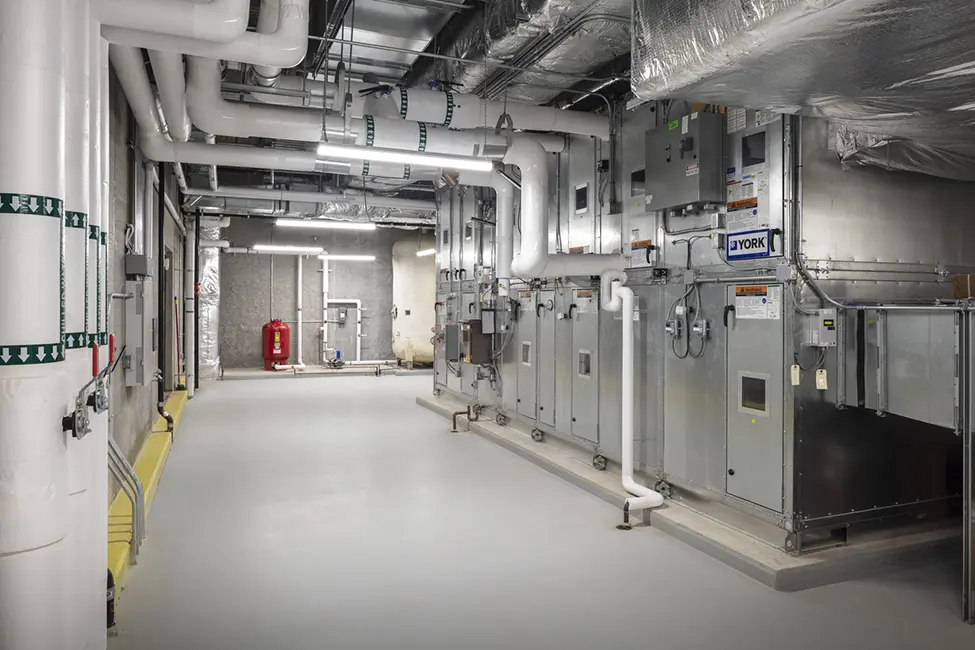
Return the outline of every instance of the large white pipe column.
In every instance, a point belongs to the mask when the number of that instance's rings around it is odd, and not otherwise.
[[[142,30],[110,26],[110,18],[105,18],[106,23],[101,32],[111,43],[214,59],[222,59],[255,65],[289,68],[299,65],[306,55],[309,21],[309,0],[281,0],[278,13],[278,23],[276,31],[270,34],[246,32],[228,42],[179,37],[154,32],[148,27]]]
[[[105,25],[134,30],[142,30],[158,34],[217,42],[233,41],[245,34],[248,23],[250,5],[248,0],[210,0],[206,2],[195,2],[191,0],[92,0],[95,17]]]
[[[64,46],[66,82],[65,171],[66,184],[65,207],[65,294],[66,356],[69,380],[64,400],[65,412],[74,411],[78,390],[91,379],[92,371],[92,353],[88,345],[89,318],[95,318],[95,312],[88,312],[88,266],[96,267],[97,257],[89,259],[89,224],[91,184],[90,171],[91,88],[90,69],[92,55],[89,3],[64,0],[65,17],[62,38]],[[68,633],[73,643],[82,648],[95,648],[105,637],[105,627],[98,613],[104,606],[104,579],[95,560],[99,548],[98,538],[106,536],[106,525],[96,528],[91,522],[97,517],[93,502],[108,496],[93,489],[94,475],[105,470],[105,459],[94,454],[101,422],[92,419],[92,433],[79,440],[67,433],[66,440],[68,451],[69,531],[66,539],[69,612]]]
[[[0,390],[0,638],[0,650],[60,650],[68,648],[69,603],[67,590],[68,466],[62,421],[67,382],[62,319],[62,245],[65,184],[64,169],[65,87],[61,0],[33,0],[0,3],[0,108],[0,238]]]
[[[632,496],[626,499],[625,506],[628,512],[659,507],[663,504],[664,500],[661,494],[636,482],[633,478],[634,460],[634,392],[635,388],[634,375],[634,342],[633,327],[634,305],[635,301],[633,291],[622,284],[625,280],[625,272],[606,273],[601,278],[601,296],[603,309],[611,312],[622,311],[622,340],[621,427],[621,470],[623,487]]]
[[[270,34],[276,32],[278,25],[278,14],[280,6],[280,0],[262,0],[259,11],[256,31],[261,34]],[[264,66],[257,65],[251,69],[257,83],[264,86],[274,86],[282,73],[282,67]]]
[[[170,136],[173,140],[185,142],[189,139],[192,127],[188,113],[186,93],[186,78],[183,65],[183,57],[178,53],[164,52],[156,50],[149,50],[148,54],[151,62],[159,93],[160,102],[167,123]]]

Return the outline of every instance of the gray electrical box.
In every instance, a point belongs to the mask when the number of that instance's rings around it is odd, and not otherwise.
[[[460,326],[456,323],[447,323],[445,326],[445,357],[448,362],[456,362],[460,361],[461,351]]]
[[[836,309],[817,309],[815,314],[806,315],[806,325],[803,345],[810,347],[837,347],[837,331],[838,325]]]
[[[645,206],[648,211],[660,211],[704,203],[725,203],[725,174],[723,154],[724,127],[723,116],[717,113],[695,112],[676,119],[646,134]]]
[[[122,361],[125,372],[125,384],[130,387],[149,385],[153,378],[156,365],[154,361],[155,339],[155,319],[153,314],[154,296],[152,289],[153,284],[150,277],[140,280],[126,281],[125,291],[134,295],[132,299],[125,301],[126,310],[125,333],[125,357]]]

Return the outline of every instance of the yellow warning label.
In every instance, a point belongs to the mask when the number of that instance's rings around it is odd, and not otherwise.
[[[274,341],[276,342],[280,342],[281,339],[280,332],[275,332],[274,335]]]
[[[732,201],[727,204],[727,211],[733,211],[758,207],[758,197],[753,197],[734,201]]]
[[[575,295],[579,298],[590,298],[594,295],[592,290],[577,290]]]

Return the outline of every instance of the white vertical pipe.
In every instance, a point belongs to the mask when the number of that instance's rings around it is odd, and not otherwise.
[[[199,226],[198,219],[194,219],[188,226],[184,242],[184,284],[183,293],[184,315],[184,351],[187,398],[193,398],[195,391],[194,385],[195,373],[194,363],[196,346],[195,331],[195,269],[197,262],[195,252],[195,230]]]
[[[297,365],[304,368],[303,359],[303,344],[302,317],[303,272],[303,255],[297,255],[297,279],[296,283],[297,321]]]
[[[90,122],[90,71],[91,51],[90,8],[88,3],[63,0],[64,18],[62,34],[64,49],[66,122],[65,127],[65,262],[64,289],[66,362],[68,367],[68,382],[65,397],[65,413],[74,411],[77,392],[92,376],[91,354],[87,342],[87,323],[88,223],[91,191],[89,138]],[[93,459],[94,435],[78,439],[67,435],[66,440],[68,456],[69,528],[66,540],[67,556],[67,597],[71,605],[68,610],[67,633],[81,648],[93,647],[103,626],[91,615],[99,600],[101,589],[93,585],[94,574],[92,562],[97,544],[97,533],[92,524],[92,501],[95,497],[91,488],[95,467]]]
[[[0,94],[0,224],[0,310],[0,553],[0,650],[61,650],[68,647],[69,602],[67,592],[68,472],[65,436],[61,428],[67,379],[64,360],[62,310],[63,236],[65,89],[61,0],[0,2],[0,86],[6,90]]]
[[[621,470],[623,487],[632,496],[626,499],[626,505],[629,511],[649,509],[661,506],[664,500],[662,495],[651,489],[635,482],[633,478],[634,460],[634,338],[633,334],[634,294],[630,288],[621,285],[626,276],[619,273],[608,273],[601,278],[603,308],[609,311],[618,311],[622,308],[622,360],[621,413]],[[611,297],[607,300],[607,289]]]
[[[166,123],[171,137],[175,140],[183,142],[188,141],[192,128],[188,114],[186,99],[186,80],[182,54],[149,50],[148,54],[151,62],[158,89],[159,97]]]
[[[278,29],[278,16],[280,0],[262,0],[259,11],[256,31],[260,34],[272,34]],[[278,67],[264,66],[257,65],[252,68],[257,84],[264,86],[274,86],[282,72],[282,68]]]
[[[326,350],[328,346],[328,332],[329,325],[328,321],[329,269],[329,264],[327,259],[322,259],[322,303],[323,307],[322,318],[322,365],[327,365]]]

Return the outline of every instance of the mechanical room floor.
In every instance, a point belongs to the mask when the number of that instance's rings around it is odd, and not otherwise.
[[[300,650],[319,648],[346,650],[616,649],[791,648],[975,648],[975,630],[960,620],[960,566],[949,561],[796,593],[774,591],[655,529],[616,530],[619,510],[476,435],[450,432],[444,419],[416,405],[415,398],[432,390],[429,375],[206,382],[186,410],[148,524],[148,538],[122,593],[118,615],[120,635],[109,643],[110,650]]]

